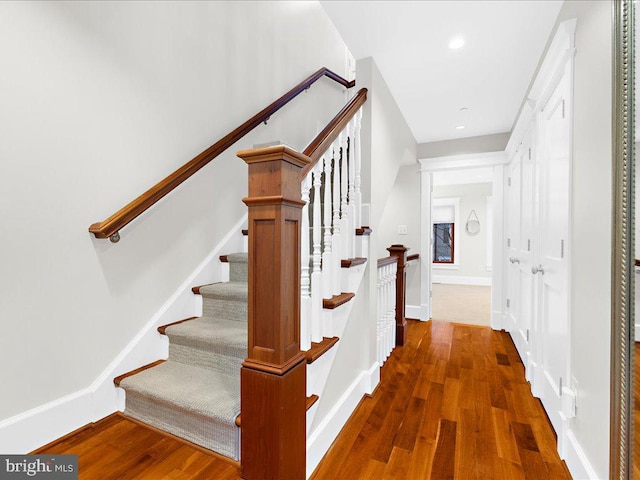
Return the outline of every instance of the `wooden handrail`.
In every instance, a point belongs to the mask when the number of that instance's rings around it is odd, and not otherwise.
[[[419,253],[415,253],[417,254],[408,255],[407,258],[407,262],[416,261],[414,260],[419,260],[420,256]]]
[[[348,81],[325,67],[323,67],[268,106],[191,160],[105,220],[91,225],[88,231],[94,234],[96,238],[109,238],[114,242],[119,241],[119,230],[125,226],[198,171],[260,124],[268,120],[271,116],[318,80],[325,76],[348,88],[355,86],[355,81]]]
[[[398,257],[396,256],[388,256],[390,257],[385,257],[377,260],[377,266],[378,268],[398,262]]]
[[[305,149],[303,153],[313,161],[302,170],[301,178],[304,178],[311,171],[322,155],[345,127],[366,101],[367,97],[367,89],[362,87],[358,92],[340,111],[331,121]]]

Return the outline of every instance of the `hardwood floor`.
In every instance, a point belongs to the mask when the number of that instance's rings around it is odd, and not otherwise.
[[[510,479],[558,480],[571,478],[557,454],[554,434],[540,404],[531,394],[520,359],[508,334],[482,327],[436,322],[409,322],[406,346],[395,349],[381,371],[382,381],[372,396],[364,398],[313,475],[313,480],[358,479],[426,479]],[[80,480],[138,479],[165,480],[206,479],[240,480],[238,464],[223,460],[200,449],[116,414],[59,442],[42,449],[37,453],[74,453],[79,455]]]
[[[79,463],[78,467],[80,480],[211,480],[240,480],[238,464],[199,447],[116,413],[74,434],[32,453],[77,454]]]
[[[557,453],[554,433],[538,400],[533,397],[524,376],[523,365],[508,334],[481,327],[433,321],[410,324],[407,344],[394,352],[382,369],[382,382],[372,397],[363,400],[313,476],[313,480],[325,480],[337,478],[362,479],[510,479],[571,479],[570,475]]]

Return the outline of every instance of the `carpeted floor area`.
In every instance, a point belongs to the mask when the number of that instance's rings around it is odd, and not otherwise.
[[[450,284],[439,284],[433,283],[432,312],[432,319],[444,321],[475,325],[490,326],[491,312],[491,287],[487,286],[458,285]]]

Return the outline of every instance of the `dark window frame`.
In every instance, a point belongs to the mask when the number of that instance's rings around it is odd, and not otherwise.
[[[433,236],[434,240],[433,245],[433,263],[438,264],[455,264],[455,222],[439,222],[437,223],[433,223]],[[441,239],[439,243],[439,238],[437,234],[437,227],[441,225],[449,225],[450,231],[450,252],[451,250],[450,260],[437,260],[436,253],[438,245],[442,245],[443,240]]]

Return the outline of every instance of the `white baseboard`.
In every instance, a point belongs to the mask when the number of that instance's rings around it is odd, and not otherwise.
[[[487,286],[491,286],[491,277],[473,277],[465,276],[443,275],[433,275],[432,280],[433,283],[454,284],[466,285]]]
[[[426,321],[430,318],[428,305],[422,305],[418,306],[412,305],[405,305],[405,318],[418,319],[422,321]]]
[[[567,441],[565,445],[564,459],[571,474],[574,480],[601,480],[605,477],[599,477],[591,465],[586,455],[582,449],[577,439],[571,430],[568,430],[565,437]]]
[[[491,325],[492,329],[496,330],[500,330],[504,329],[506,324],[505,319],[505,315],[503,311],[495,310],[493,311],[492,312],[491,321]]]
[[[155,330],[159,326],[198,314],[198,302],[190,290],[194,285],[220,281],[221,270],[218,256],[225,251],[241,251],[243,239],[240,231],[247,220],[247,214],[243,217],[156,312],[145,325],[89,387],[73,393],[4,420],[0,421],[0,452],[7,454],[25,454],[51,442],[83,426],[101,419],[124,408],[124,395],[122,390],[114,386],[113,380],[116,376],[157,360],[168,356],[168,341]]]
[[[307,479],[311,475],[357,406],[364,395],[372,392],[379,381],[379,367],[377,362],[369,369],[361,372],[358,376],[351,384],[318,426],[307,438]]]
[[[91,393],[90,389],[84,389],[4,420],[0,424],[0,451],[4,454],[26,454],[63,436],[93,421],[91,401]]]
[[[380,364],[376,361],[365,374],[365,378],[363,380],[364,393],[369,395],[373,393],[380,381]]]
[[[635,326],[635,341],[640,341],[640,323],[636,323]]]

